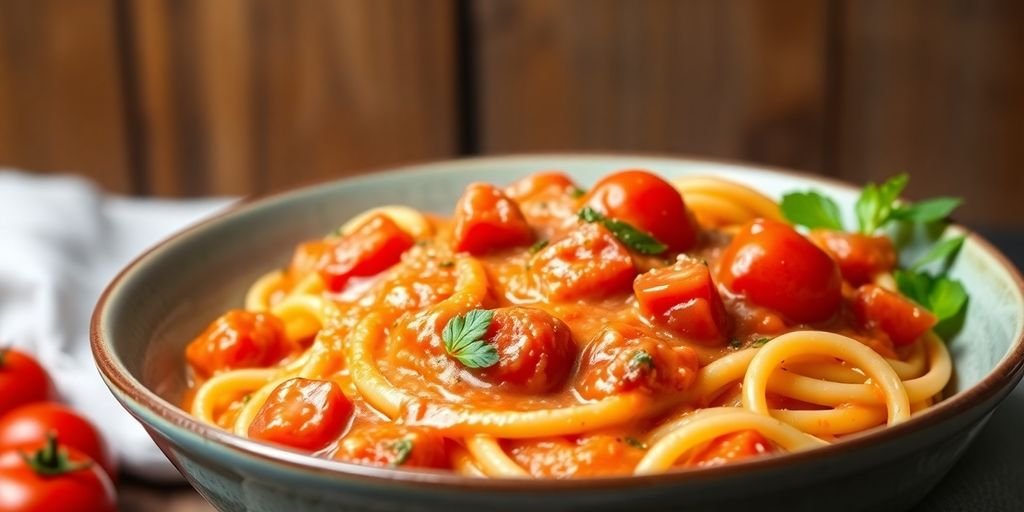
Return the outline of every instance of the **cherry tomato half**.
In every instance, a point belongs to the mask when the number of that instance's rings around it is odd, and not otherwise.
[[[898,346],[911,344],[937,324],[937,318],[933,314],[904,296],[872,284],[868,284],[858,288],[852,304],[852,309],[859,320],[867,327],[877,327],[887,334],[894,344]]]
[[[698,230],[686,207],[682,196],[673,186],[661,178],[649,172],[641,170],[628,170],[612,174],[599,181],[584,198],[584,203],[604,215],[627,223],[652,235],[674,252],[684,252],[696,245]]]
[[[112,480],[116,479],[116,464],[99,432],[91,423],[68,407],[54,402],[40,402],[21,406],[0,418],[0,449],[21,448],[45,443],[49,435],[54,434],[59,438],[62,445],[74,448],[98,463],[107,473]]]
[[[18,449],[8,449],[0,452],[0,510],[7,512],[112,512],[116,510],[116,498],[113,485],[101,467],[79,451],[59,444],[55,437],[41,445],[29,446]]]
[[[870,282],[876,274],[890,271],[896,266],[897,260],[896,252],[890,239],[885,235],[875,236],[856,233],[847,233],[821,229],[811,231],[810,238],[835,259],[844,278],[856,286]]]
[[[719,264],[719,280],[732,291],[742,295],[755,304],[776,310],[792,321],[803,323],[812,323],[827,320],[837,312],[842,300],[841,290],[842,282],[836,262],[821,249],[786,224],[772,220],[758,219],[744,225],[723,252]]]
[[[198,373],[208,376],[225,370],[263,366],[277,362],[290,352],[291,346],[286,337],[284,323],[271,313],[256,313],[243,310],[231,310],[216,320],[186,348],[186,360]]]
[[[716,466],[739,460],[771,453],[775,450],[773,445],[765,437],[755,430],[742,430],[736,432],[717,437],[701,449],[695,450],[686,462],[686,466]]]
[[[510,199],[499,189],[489,184],[475,183],[468,186],[456,206],[453,229],[453,246],[456,251],[464,251],[473,254],[482,254],[495,249],[527,245],[534,241],[534,233],[516,203]]]
[[[448,468],[447,449],[444,438],[436,432],[421,427],[410,427],[392,424],[385,424],[354,429],[339,443],[335,458],[340,460],[367,465],[399,467]]]
[[[248,429],[249,437],[309,451],[320,450],[338,438],[347,425],[353,413],[353,406],[335,382],[298,378],[293,378],[282,383],[274,390],[259,411]]]
[[[336,241],[325,257],[320,258],[318,270],[328,289],[335,292],[342,291],[350,278],[372,276],[384,271],[400,261],[403,253],[415,244],[414,238],[403,230],[389,217],[383,214],[376,214],[371,216],[351,233]]]
[[[702,342],[719,343],[724,341],[728,333],[729,320],[720,296],[706,264],[693,258],[684,258],[670,266],[651,270],[637,277],[633,285],[639,308],[642,312],[653,320],[690,339]]]
[[[15,349],[0,348],[0,416],[21,405],[29,403],[48,400],[54,396],[52,384],[45,370],[30,356]]]

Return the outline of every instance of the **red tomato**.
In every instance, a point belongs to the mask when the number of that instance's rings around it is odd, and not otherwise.
[[[107,449],[105,442],[96,429],[90,422],[66,406],[53,402],[42,402],[25,405],[14,410],[0,418],[0,449],[16,448],[44,444],[50,434],[55,434],[60,440],[62,445],[74,448],[98,463],[112,479],[116,479],[116,464]]]
[[[843,277],[855,286],[870,282],[876,274],[890,271],[896,266],[897,260],[896,252],[889,238],[885,236],[873,236],[856,233],[849,233],[827,230],[815,230],[810,233],[810,239],[830,254],[837,262]]]
[[[751,457],[772,453],[775,449],[771,443],[755,430],[743,430],[717,437],[706,446],[695,451],[686,462],[686,466],[716,466]]]
[[[256,415],[247,432],[252,438],[310,451],[322,449],[339,437],[347,425],[353,413],[353,405],[335,382],[297,378],[293,378],[282,383],[275,389]]]
[[[112,512],[116,510],[116,498],[113,485],[103,469],[77,450],[59,444],[52,438],[45,443],[18,449],[8,449],[0,453],[0,510],[7,512]]]
[[[706,264],[691,258],[684,258],[670,266],[649,271],[637,277],[633,284],[639,307],[644,314],[683,336],[696,341],[709,342],[721,342],[725,340],[729,321],[723,303]]]
[[[24,404],[50,399],[53,395],[53,390],[51,382],[45,370],[30,356],[17,350],[0,348],[0,416],[17,407]]]
[[[574,183],[565,173],[555,171],[542,171],[527,176],[518,180],[505,189],[505,194],[510,198],[516,201],[521,201],[545,192],[560,193],[569,193],[577,188]]]
[[[652,336],[638,328],[626,324],[616,323],[607,327],[588,343],[581,357],[577,390],[583,398],[596,399],[635,390],[640,390],[653,393],[675,393],[687,389],[695,379],[699,365],[697,354],[692,348]]]
[[[872,284],[867,284],[858,288],[852,304],[852,308],[859,321],[866,326],[879,328],[888,335],[894,344],[899,346],[911,344],[918,339],[937,323],[937,319],[933,314],[904,296]]]
[[[628,223],[634,227],[647,232],[666,245],[672,252],[683,252],[689,250],[696,244],[698,230],[686,207],[682,196],[673,186],[658,176],[643,170],[628,170],[612,174],[599,181],[585,197],[585,204],[608,217]]]
[[[496,347],[499,357],[498,363],[488,368],[482,368],[474,371],[482,380],[520,392],[536,394],[552,391],[565,382],[575,363],[576,348],[569,328],[560,320],[541,310],[525,307],[514,306],[495,310],[492,321],[484,338]]]
[[[285,335],[285,328],[282,321],[270,313],[257,313],[241,310],[231,310],[216,320],[199,336],[186,347],[186,358],[189,363],[198,373],[207,376],[226,370],[270,365],[280,360],[290,352],[291,346]]]
[[[533,242],[534,234],[516,203],[494,186],[475,182],[468,187],[456,205],[453,228],[453,246],[456,251],[464,251],[473,254],[482,254],[495,249],[527,245]]]
[[[359,464],[380,466],[434,468],[449,468],[449,462],[444,437],[425,428],[409,427],[392,424],[385,424],[356,429],[349,433],[339,444],[335,457],[337,459]]]
[[[326,257],[320,259],[319,270],[327,289],[336,292],[342,291],[351,277],[373,276],[389,268],[401,260],[401,255],[415,244],[414,238],[403,230],[389,217],[383,214],[376,214],[370,217],[350,234],[336,241]]]
[[[776,310],[792,321],[803,323],[824,322],[836,313],[842,301],[841,289],[842,280],[836,263],[830,256],[786,224],[772,220],[758,219],[744,225],[723,252],[719,264],[719,280],[732,291],[742,295],[755,304]]]
[[[590,296],[602,296],[627,291],[636,274],[636,270],[630,253],[607,229],[597,224],[582,224],[564,237],[545,247],[532,258],[530,268],[544,286],[549,300],[573,300]]]

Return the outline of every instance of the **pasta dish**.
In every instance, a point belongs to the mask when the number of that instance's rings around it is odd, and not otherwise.
[[[941,241],[915,265],[903,265],[889,228],[901,223],[942,223],[957,202],[946,198],[914,203],[899,199],[906,176],[865,188],[855,208],[859,229],[847,231],[835,202],[813,191],[788,193],[780,203],[743,184],[714,177],[663,178],[642,169],[610,173],[586,191],[561,172],[542,171],[503,187],[479,182],[468,186],[448,217],[399,206],[379,206],[344,222],[336,232],[298,245],[286,267],[266,273],[251,285],[242,304],[213,321],[185,350],[190,386],[184,405],[196,418],[242,436],[332,459],[379,466],[445,469],[472,476],[562,478],[658,473],[684,467],[707,466],[816,448],[872,428],[901,423],[940,400],[953,371],[949,353],[937,333],[964,308],[963,286],[934,268],[951,260],[963,239]]]

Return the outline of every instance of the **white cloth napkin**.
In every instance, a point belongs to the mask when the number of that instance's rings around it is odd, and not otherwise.
[[[94,421],[112,443],[126,470],[136,475],[157,480],[177,479],[178,475],[148,437],[144,430],[117,404],[98,376],[88,346],[88,324],[91,311],[102,289],[119,270],[145,248],[174,231],[230,203],[227,199],[178,201],[129,199],[103,195],[85,181],[69,177],[44,177],[0,171],[0,343],[9,343],[34,353],[57,379],[62,396]],[[1024,387],[1018,387],[1000,408],[961,461],[916,511],[1000,510],[1024,510]]]
[[[83,179],[65,176],[41,176],[0,170],[0,343],[32,352],[52,375],[63,400],[80,411],[97,425],[119,458],[123,469],[137,476],[154,480],[173,480],[181,478],[151,440],[141,426],[122,409],[100,379],[89,348],[88,327],[91,313],[100,293],[121,268],[148,247],[178,229],[230,203],[227,199],[176,201],[129,199],[104,195]]]

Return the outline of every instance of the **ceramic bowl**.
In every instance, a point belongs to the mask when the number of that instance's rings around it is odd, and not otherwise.
[[[264,271],[287,263],[295,243],[323,235],[363,209],[392,202],[447,214],[466,184],[476,180],[503,183],[541,169],[563,169],[584,185],[611,171],[629,167],[650,169],[668,177],[707,173],[735,179],[775,196],[789,190],[817,188],[840,200],[847,212],[857,192],[853,187],[818,178],[742,165],[701,160],[641,156],[537,155],[467,159],[419,165],[319,185],[244,203],[176,235],[138,258],[113,281],[99,302],[93,318],[92,345],[100,371],[116,398],[140,421],[187,480],[218,508],[227,511],[310,511],[365,510],[379,511],[524,510],[822,510],[903,510],[918,502],[953,465],[1024,371],[1024,302],[1021,277],[1010,263],[978,235],[971,234],[951,272],[966,284],[971,298],[963,329],[949,344],[955,363],[955,377],[943,402],[899,426],[874,430],[820,449],[716,467],[651,476],[565,481],[488,480],[465,478],[452,473],[369,467],[319,459],[241,438],[196,421],[178,407],[184,387],[182,354],[185,343],[224,310],[240,305],[247,286]]]

